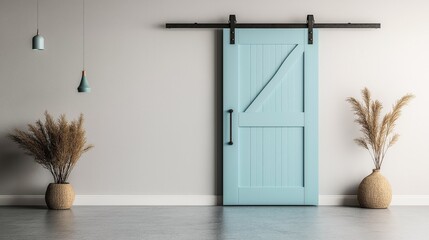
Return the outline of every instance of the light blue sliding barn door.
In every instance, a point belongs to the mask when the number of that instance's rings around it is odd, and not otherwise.
[[[236,44],[230,44],[229,29],[224,29],[223,35],[224,47],[224,160],[224,196],[223,201],[225,205],[318,205],[318,199],[318,31],[314,30],[314,40],[312,46],[307,43],[307,29],[236,29]]]

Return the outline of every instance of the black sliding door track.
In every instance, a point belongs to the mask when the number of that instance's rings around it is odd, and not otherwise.
[[[316,28],[375,28],[373,29],[381,28],[381,23],[315,23],[313,15],[307,15],[307,23],[237,23],[235,15],[229,15],[229,23],[166,23],[166,28],[213,28],[217,29],[230,28],[230,43],[235,45],[235,29],[238,28],[308,28],[308,43],[312,45],[313,39],[313,29]]]

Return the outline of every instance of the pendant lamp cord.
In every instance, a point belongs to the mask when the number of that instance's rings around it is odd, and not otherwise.
[[[82,38],[83,44],[83,70],[85,70],[85,0],[83,0],[83,23],[82,21],[83,25],[82,27],[83,33],[83,40]]]
[[[37,21],[36,19],[37,25],[37,35],[39,32],[39,0],[37,0],[37,13],[36,17],[37,15]]]

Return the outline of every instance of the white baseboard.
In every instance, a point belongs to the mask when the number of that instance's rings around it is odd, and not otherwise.
[[[74,204],[76,206],[82,206],[86,205],[97,206],[165,206],[209,206],[222,205],[222,196],[210,195],[77,195]],[[0,195],[0,206],[36,205],[45,205],[44,199],[44,195]],[[356,195],[319,195],[319,206],[353,206],[357,205]],[[393,195],[391,206],[403,206],[407,205],[412,206],[429,206],[429,195]]]
[[[357,195],[319,195],[319,205],[332,206],[354,206],[358,205],[357,199]],[[393,195],[392,198],[391,206],[425,206],[429,205],[429,195]]]
[[[194,206],[210,206],[223,204],[221,203],[222,197],[214,195],[80,195],[76,196],[75,205],[135,205],[152,206],[156,205],[161,206],[176,205],[181,206],[185,206],[189,205]]]
[[[354,206],[358,205],[357,199],[356,195],[319,195],[319,205],[328,206]]]
[[[143,206],[171,206],[175,205],[182,206],[207,206],[222,205],[222,196],[210,195],[76,195],[74,205],[83,206],[83,205],[102,206],[113,205],[136,206],[138,205]],[[33,205],[45,205],[44,195],[0,195],[0,206]]]

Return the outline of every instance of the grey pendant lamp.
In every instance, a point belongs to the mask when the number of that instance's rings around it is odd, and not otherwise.
[[[81,81],[79,87],[77,88],[78,92],[87,93],[87,92],[91,92],[91,88],[90,87],[86,76],[85,63],[85,0],[83,0],[83,24],[82,28],[83,32],[83,53],[82,51],[83,57],[83,68],[82,72]]]
[[[37,33],[32,39],[32,49],[35,50],[43,50],[45,49],[44,44],[44,37],[40,35],[39,34],[39,1],[37,0]]]

